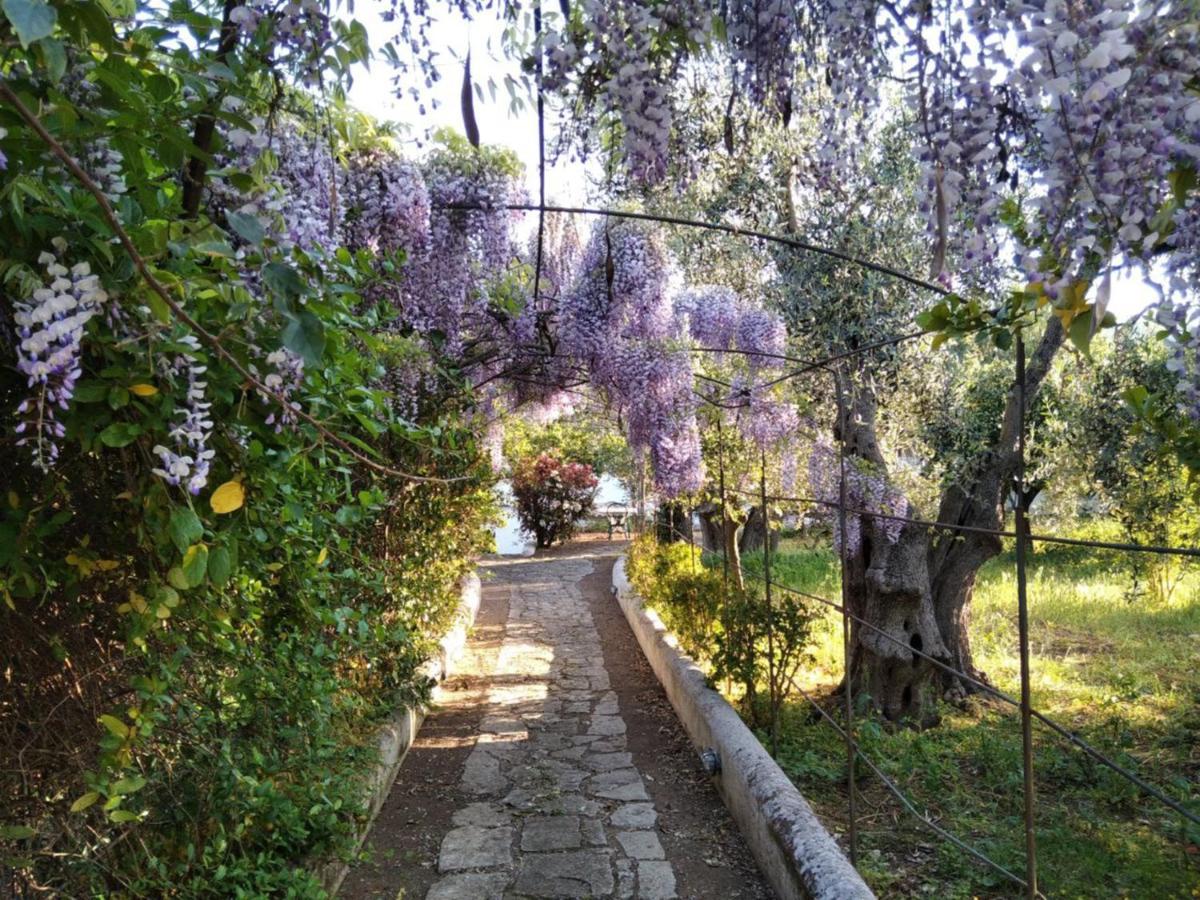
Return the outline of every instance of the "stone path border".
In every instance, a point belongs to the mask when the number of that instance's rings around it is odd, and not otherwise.
[[[613,568],[613,589],[636,637],[696,747],[715,749],[720,758],[721,772],[715,779],[720,793],[769,881],[781,898],[813,898],[817,900],[871,900],[874,895],[814,813],[811,807],[722,696],[707,686],[705,673],[680,648],[654,611],[646,610],[626,578],[623,557]]]

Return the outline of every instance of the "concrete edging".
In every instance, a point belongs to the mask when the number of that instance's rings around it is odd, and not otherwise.
[[[426,709],[419,707],[406,707],[397,711],[389,721],[380,726],[376,737],[380,758],[368,776],[363,798],[367,805],[368,815],[355,841],[356,850],[361,847],[390,790],[408,751],[412,745],[425,717]],[[437,686],[448,677],[467,640],[468,633],[475,621],[481,600],[481,583],[477,573],[471,572],[463,577],[461,584],[461,598],[455,617],[455,624],[439,642],[437,651],[417,670]],[[322,885],[332,898],[336,896],[351,866],[343,860],[335,860],[319,867],[318,872]]]
[[[642,649],[695,746],[714,749],[720,756],[721,772],[713,778],[716,786],[768,881],[783,900],[866,900],[874,895],[814,813],[808,803],[725,699],[707,686],[705,673],[685,654],[655,612],[646,609],[626,577],[624,555],[613,566],[613,591]]]

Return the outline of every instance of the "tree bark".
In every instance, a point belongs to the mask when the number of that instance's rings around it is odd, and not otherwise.
[[[764,516],[760,507],[756,506],[751,508],[739,539],[739,549],[742,554],[750,553],[762,550],[767,532]],[[779,536],[778,532],[771,532],[771,550],[776,550],[778,546]]]
[[[1001,539],[991,535],[960,531],[935,533],[929,542],[929,572],[938,625],[948,650],[947,665],[986,683],[986,675],[974,666],[969,637],[970,604],[978,568],[1002,551]],[[1004,502],[1017,487],[1019,419],[1017,384],[1014,376],[997,436],[969,470],[969,475],[943,492],[936,521],[1000,531],[1005,521]],[[1048,374],[1055,356],[1066,336],[1058,319],[1052,316],[1026,366],[1025,384],[1027,409],[1033,406]],[[943,671],[937,676],[942,690],[953,698],[978,692],[980,687]]]
[[[969,635],[971,601],[978,569],[1003,549],[999,537],[967,531],[936,531],[906,523],[894,542],[884,533],[887,521],[863,516],[861,541],[846,561],[849,610],[875,627],[856,625],[852,630],[851,683],[856,691],[866,691],[886,718],[928,724],[933,721],[932,699],[935,692],[957,698],[978,691],[978,686],[950,674],[912,652],[918,650],[986,684],[986,677],[974,666]],[[996,436],[967,470],[967,475],[948,488],[941,497],[936,521],[998,531],[1004,523],[1004,501],[1015,486],[1018,463],[1017,440],[1020,427],[1015,377]],[[849,411],[845,437],[845,453],[883,475],[887,468],[876,435],[876,399],[871,389],[840,386]],[[1033,405],[1065,336],[1058,319],[1051,318],[1026,369],[1026,403]],[[919,519],[922,514],[910,504],[909,517]]]
[[[719,503],[710,502],[697,507],[695,511],[700,521],[701,543],[702,551],[710,553],[722,552],[724,545],[722,534],[722,515]]]
[[[201,204],[207,171],[207,162],[203,155],[194,155],[184,164],[182,200],[183,214],[186,219],[196,219]],[[215,61],[225,64],[236,46],[239,35],[239,27],[232,17],[233,12],[242,4],[242,0],[225,0]],[[220,102],[218,98],[209,104],[209,108],[197,118],[193,136],[193,145],[205,154],[211,152],[216,126],[215,110]]]
[[[895,542],[888,537],[884,521],[864,515],[861,519],[861,537],[857,546],[849,549],[845,558],[846,600],[851,613],[869,624],[852,624],[849,681],[856,696],[866,692],[875,707],[889,720],[928,723],[932,717],[930,674],[933,664],[911,651],[916,650],[940,659],[947,652],[937,624],[930,586],[926,535],[923,527],[905,524]],[[886,474],[886,465],[876,437],[876,396],[868,388],[852,392],[845,383],[838,385],[848,410],[845,433],[836,436],[844,442],[848,470],[856,460],[880,474]]]

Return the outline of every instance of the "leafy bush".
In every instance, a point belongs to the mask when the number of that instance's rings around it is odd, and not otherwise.
[[[364,142],[384,140],[366,125],[311,115],[309,97],[277,88],[253,52],[229,67],[176,42],[185,28],[200,45],[213,45],[221,21],[182,7],[117,22],[94,1],[59,5],[57,35],[25,52],[0,29],[10,64],[4,82],[43,118],[51,134],[99,180],[136,252],[116,244],[99,200],[70,176],[7,104],[0,112],[1,277],[7,302],[0,305],[0,406],[6,423],[0,444],[0,759],[0,869],[22,889],[57,896],[320,896],[308,863],[347,853],[363,812],[357,803],[377,721],[425,692],[416,670],[455,612],[459,580],[487,541],[491,476],[461,409],[446,400],[460,394],[458,374],[396,327],[391,305],[371,302],[404,263],[404,248],[379,254],[292,239],[280,216],[282,169],[309,153],[330,124]],[[225,167],[207,188],[237,202],[188,211],[175,175],[189,163],[195,121],[215,109],[223,125],[211,150]],[[221,134],[256,131],[250,117],[273,114],[275,103],[292,110],[271,150],[243,171]],[[424,386],[415,404],[402,407],[388,385],[416,370]],[[57,330],[50,353],[36,343],[67,313],[84,313]],[[188,318],[148,287],[135,256]],[[69,72],[53,71],[63,52],[69,38]],[[293,215],[289,229],[323,224]],[[349,66],[362,52],[348,49],[337,57]]]
[[[645,535],[632,542],[628,557],[628,572],[631,584],[676,636],[684,650],[706,667],[713,682],[730,680],[740,685],[745,715],[756,725],[770,720],[772,706],[777,713],[800,666],[808,660],[812,626],[819,613],[795,596],[776,590],[769,606],[762,588],[751,580],[741,589],[732,578],[727,585],[721,568],[706,566],[699,550],[681,542],[661,543],[652,535]],[[768,709],[762,709],[760,687],[767,687]]]
[[[590,513],[598,481],[590,466],[582,463],[568,462],[551,453],[543,453],[538,456],[521,459],[514,468],[512,476],[512,489],[519,518],[524,528],[533,533],[539,548],[550,547],[554,542],[569,539],[575,532],[577,523]]]

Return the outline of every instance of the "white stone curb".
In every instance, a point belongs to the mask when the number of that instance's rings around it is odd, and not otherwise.
[[[390,790],[408,751],[412,745],[424,719],[426,711],[423,707],[406,707],[397,711],[390,720],[380,727],[377,736],[379,759],[366,781],[363,799],[367,806],[368,815],[355,841],[356,850],[361,847]],[[468,632],[474,623],[481,600],[481,583],[478,575],[472,572],[463,577],[461,584],[461,598],[455,619],[456,623],[440,641],[434,655],[417,670],[435,684],[435,690],[452,672],[454,663],[466,644]],[[323,886],[331,897],[335,897],[350,868],[349,862],[335,860],[319,867],[318,872]]]
[[[683,725],[697,749],[713,748],[720,756],[721,771],[713,780],[768,881],[783,900],[864,900],[875,897],[816,816],[808,803],[721,695],[707,686],[705,673],[685,654],[655,612],[647,610],[627,580],[624,556],[613,567],[613,588],[625,616]]]

